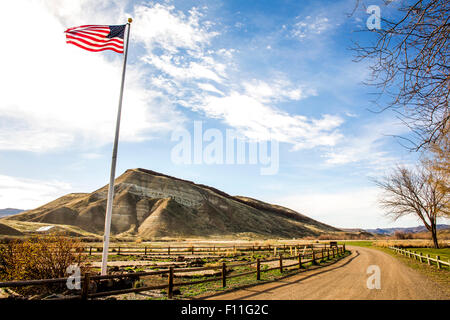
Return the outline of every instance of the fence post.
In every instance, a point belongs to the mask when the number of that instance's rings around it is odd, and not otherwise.
[[[302,267],[302,263],[301,259],[302,257],[300,253],[298,255],[298,259],[299,269],[303,268]]]
[[[170,255],[170,246],[168,246],[168,255]]]
[[[145,251],[144,255],[147,255],[147,247],[145,245]]]
[[[92,255],[92,246],[90,246],[89,249],[89,255]]]
[[[314,248],[312,248],[312,264],[316,264],[316,260]]]
[[[252,247],[252,255],[254,255],[254,254],[255,249],[253,245]]]
[[[428,265],[431,265],[430,259],[430,255],[428,253],[427,256],[427,261]]]
[[[343,245],[343,248],[344,254],[346,250],[345,246],[345,242]]]
[[[82,290],[81,297],[82,300],[87,300],[88,298],[89,291],[90,275],[89,273],[86,273],[84,277]]]
[[[194,250],[195,250],[193,245],[192,247],[191,245],[191,254],[193,255],[194,254]]]
[[[436,256],[436,261],[438,269],[441,269],[440,258],[440,256]]]
[[[283,264],[282,259],[282,255],[281,253],[279,257],[279,261],[280,273],[284,272],[283,271]]]
[[[168,282],[168,298],[171,299],[172,299],[173,295],[173,281],[174,275],[173,270],[173,266],[171,266],[169,267]]]
[[[327,260],[330,260],[330,249],[328,249],[330,248],[326,249],[327,253]]]
[[[413,251],[414,260],[417,260],[416,251]]]
[[[257,270],[257,274],[256,272],[257,278],[257,280],[260,280],[260,260],[261,259],[257,258],[256,262]]]
[[[333,260],[335,257],[335,247],[332,248]]]
[[[120,255],[120,245],[118,248],[118,255]]]
[[[222,286],[225,287],[226,287],[226,264],[224,261],[222,264]]]
[[[421,263],[423,262],[422,255],[421,251],[419,254],[419,259]]]

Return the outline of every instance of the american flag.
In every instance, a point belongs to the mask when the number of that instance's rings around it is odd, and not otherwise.
[[[66,35],[66,42],[77,46],[87,50],[95,52],[107,50],[111,50],[120,53],[124,53],[124,34],[126,25],[114,25],[110,26],[106,25],[84,25],[82,26],[70,28],[65,31]]]

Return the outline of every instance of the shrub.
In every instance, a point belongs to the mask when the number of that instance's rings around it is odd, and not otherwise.
[[[394,238],[397,239],[401,240],[406,239],[413,239],[413,238],[412,234],[399,231],[395,231],[394,234]]]
[[[82,245],[79,240],[59,235],[45,235],[41,236],[35,236],[27,240],[18,240],[8,243],[0,248],[0,280],[5,281],[43,279],[62,278],[68,276],[66,273],[67,266],[75,264],[79,266],[82,272],[86,271],[86,255],[82,255]],[[23,294],[30,294],[41,293],[56,289],[59,285],[49,285],[45,286],[24,287],[17,291]]]

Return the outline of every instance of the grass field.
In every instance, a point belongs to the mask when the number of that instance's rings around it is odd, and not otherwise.
[[[367,240],[359,240],[355,241],[339,241],[338,243],[339,245],[344,244],[347,246],[348,245],[358,246],[365,247],[372,247],[374,241]]]

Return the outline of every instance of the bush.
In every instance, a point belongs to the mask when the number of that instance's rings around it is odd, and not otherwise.
[[[27,280],[61,278],[67,277],[66,270],[68,266],[76,264],[80,267],[82,272],[86,271],[86,255],[82,255],[82,245],[79,240],[59,235],[45,235],[43,236],[35,236],[27,240],[22,241],[18,240],[8,243],[0,248],[0,280],[5,281]],[[23,294],[42,293],[50,290],[54,290],[58,285],[24,287],[17,291]]]
[[[394,238],[397,239],[401,240],[408,239],[413,239],[413,235],[412,234],[399,231],[395,231],[394,234]]]

